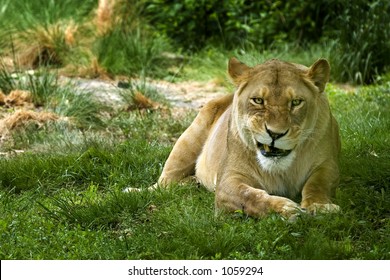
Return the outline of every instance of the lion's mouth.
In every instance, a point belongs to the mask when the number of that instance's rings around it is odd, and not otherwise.
[[[287,150],[279,149],[273,146],[271,146],[257,142],[257,145],[262,155],[266,157],[284,157],[290,154],[291,150]]]

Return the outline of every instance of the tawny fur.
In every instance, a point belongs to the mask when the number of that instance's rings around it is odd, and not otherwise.
[[[192,175],[210,191],[215,191],[215,205],[217,210],[235,211],[240,210],[252,216],[261,217],[271,212],[276,212],[287,217],[295,214],[304,208],[311,212],[324,211],[336,211],[340,208],[331,202],[339,181],[338,155],[340,150],[339,129],[336,121],[331,113],[324,89],[329,78],[330,66],[326,60],[320,59],[310,67],[275,60],[271,60],[251,68],[233,58],[229,62],[229,74],[236,86],[236,93],[211,101],[203,107],[194,121],[178,140],[165,164],[163,171],[158,181],[158,186],[167,186],[172,183],[178,182]],[[290,151],[288,155],[269,156],[270,145],[278,152],[283,151]],[[291,200],[300,193],[303,197],[300,205]],[[264,151],[259,150],[264,146]]]

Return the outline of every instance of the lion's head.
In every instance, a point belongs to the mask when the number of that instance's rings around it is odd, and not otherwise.
[[[327,100],[323,93],[326,84],[329,78],[330,68],[329,63],[324,59],[320,59],[309,68],[302,65],[292,64],[274,59],[250,68],[233,57],[229,62],[229,73],[237,88],[233,102],[233,113],[234,119],[233,124],[241,139],[250,150],[256,151],[258,161],[263,168],[270,172],[276,172],[286,170],[291,164],[299,151],[304,148],[304,143],[311,137],[315,137],[314,132],[318,130],[318,124],[325,116],[320,113],[324,106],[328,106]]]

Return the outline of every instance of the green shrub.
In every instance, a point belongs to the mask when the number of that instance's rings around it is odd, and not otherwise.
[[[204,46],[211,41],[220,43],[222,41],[225,47],[232,48],[250,43],[256,45],[266,45],[278,41],[289,40],[298,41],[308,39],[317,39],[322,35],[323,15],[323,10],[327,6],[305,1],[279,1],[273,2],[269,1],[229,0],[222,1],[214,0],[204,0],[200,1],[192,0],[183,1],[175,0],[144,0],[144,15],[160,33],[161,32],[174,39],[177,43],[185,48],[196,49]]]
[[[390,64],[390,43],[390,26],[388,17],[390,13],[390,2],[382,0],[366,1],[361,0],[357,1],[344,1],[339,3],[340,7],[338,8],[342,13],[336,15],[335,26],[335,30],[329,30],[330,36],[337,38],[337,44],[334,52],[333,67],[339,81],[352,81],[356,83],[370,83],[374,82],[376,74],[384,73]]]
[[[301,45],[332,41],[332,54],[331,58],[336,79],[343,82],[370,83],[374,81],[376,75],[384,73],[390,62],[389,50],[390,28],[387,17],[390,13],[390,2],[383,0],[333,1],[317,1],[313,2],[300,0],[288,1],[271,1],[227,0],[223,1],[211,0],[198,1],[194,0],[181,1],[177,0],[144,0],[143,16],[160,32],[173,39],[177,45],[187,50],[196,50],[211,44],[224,46],[229,49],[246,48],[264,50],[276,45],[292,44]]]

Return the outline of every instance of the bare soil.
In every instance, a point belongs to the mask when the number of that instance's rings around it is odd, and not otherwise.
[[[147,86],[153,87],[158,92],[168,100],[174,110],[180,109],[197,110],[210,100],[228,93],[227,89],[213,81],[206,82],[188,81],[176,83],[172,83],[165,81],[152,80],[147,82]],[[83,92],[92,94],[102,101],[110,104],[113,106],[119,105],[123,102],[120,93],[122,89],[118,87],[118,81],[96,80],[76,79],[72,81],[76,88]]]

